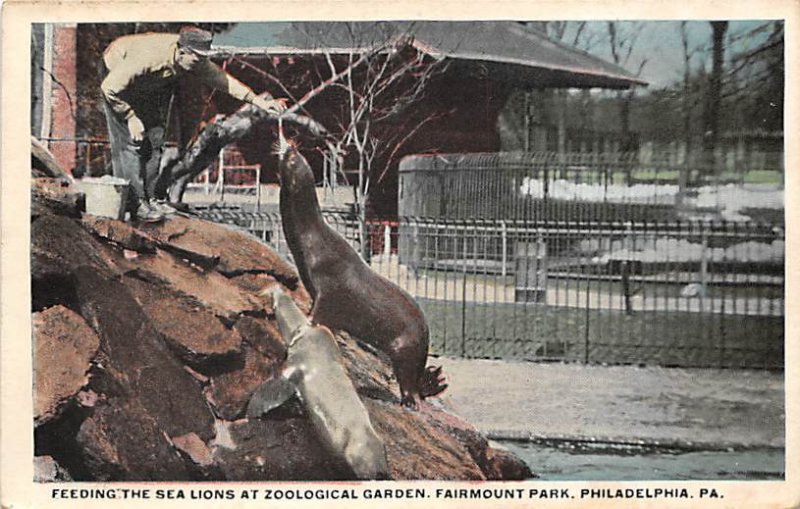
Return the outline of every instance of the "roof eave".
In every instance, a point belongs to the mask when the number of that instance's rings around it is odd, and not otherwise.
[[[412,43],[414,47],[437,60],[451,59],[464,61],[514,65],[530,69],[539,69],[551,72],[562,73],[586,77],[595,80],[599,84],[586,86],[586,88],[613,88],[622,89],[637,86],[648,86],[648,82],[635,77],[594,71],[590,69],[578,69],[574,67],[553,65],[539,62],[485,54],[476,55],[465,53],[446,53],[415,38]],[[222,58],[230,56],[283,56],[300,55],[351,54],[363,52],[368,48],[354,47],[302,48],[283,46],[253,47],[218,46],[211,48],[211,55]]]

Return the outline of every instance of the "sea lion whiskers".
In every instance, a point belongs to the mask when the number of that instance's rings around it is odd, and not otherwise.
[[[272,147],[274,154],[278,156],[279,160],[283,161],[291,148],[296,148],[295,144],[286,138],[283,127],[283,121],[280,116],[278,119],[278,138]]]

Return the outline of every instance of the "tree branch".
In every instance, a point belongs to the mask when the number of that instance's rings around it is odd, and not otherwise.
[[[255,125],[268,120],[275,121],[277,117],[269,114],[255,106],[246,104],[233,114],[206,125],[193,143],[179,160],[169,162],[158,186],[162,193],[179,179],[193,178],[214,162],[222,148],[244,137]],[[386,49],[388,45],[380,45],[363,54],[346,68],[325,80],[308,92],[282,114],[284,121],[300,125],[316,136],[323,137],[329,133],[327,129],[309,116],[298,115],[297,111],[330,86],[367,61],[376,54]],[[172,194],[174,198],[181,195],[184,190],[180,189]]]
[[[449,110],[451,111],[437,114],[431,114],[420,122],[397,143],[387,159],[383,172],[379,176],[377,182],[380,183],[385,177],[395,156],[401,147],[407,142],[426,124],[437,119],[453,113],[455,109]]]

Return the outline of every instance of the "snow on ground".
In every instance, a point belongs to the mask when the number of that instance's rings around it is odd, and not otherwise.
[[[703,258],[711,262],[735,261],[742,262],[784,262],[785,242],[781,240],[776,240],[771,243],[748,241],[732,245],[726,248],[706,248],[704,253],[703,246],[699,243],[693,243],[686,240],[666,237],[643,240],[637,239],[635,248],[623,247],[625,240],[616,240],[611,243],[611,250],[598,257],[593,258],[593,262],[600,263],[606,263],[610,260],[623,260],[640,261],[645,263],[666,262],[700,262]],[[580,248],[585,251],[590,251],[594,250],[597,240],[588,239],[581,242]]]
[[[549,197],[555,199],[600,202],[606,201],[618,203],[665,204],[672,204],[678,191],[678,185],[637,184],[632,186],[612,185],[605,186],[601,184],[575,183],[565,180],[554,180],[549,183]],[[544,181],[526,177],[523,181],[521,188],[522,194],[540,198],[544,198]]]
[[[684,204],[690,207],[718,209],[723,219],[731,221],[745,221],[750,218],[740,213],[746,208],[762,208],[779,210],[784,208],[784,192],[771,185],[748,185],[726,184],[714,186],[704,186],[693,190],[684,200]],[[679,190],[678,185],[664,184],[638,184],[631,186],[612,184],[606,186],[602,184],[576,183],[565,180],[554,180],[549,183],[548,196],[553,199],[593,202],[603,202],[639,204],[674,204]],[[525,178],[520,188],[521,193],[536,198],[544,198],[544,180]]]

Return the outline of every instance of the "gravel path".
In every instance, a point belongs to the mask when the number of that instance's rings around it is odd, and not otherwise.
[[[613,366],[597,366],[441,358],[430,359],[429,364],[442,364],[450,385],[442,398],[445,405],[494,438],[524,438],[588,440],[669,445],[695,448],[784,447],[784,373],[762,371]]]

